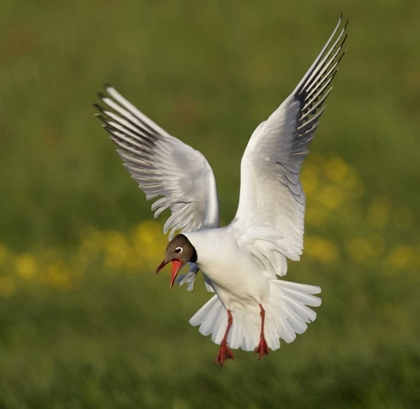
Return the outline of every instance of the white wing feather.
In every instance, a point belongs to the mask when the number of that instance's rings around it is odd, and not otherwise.
[[[170,135],[142,113],[110,86],[105,86],[109,96],[99,95],[106,107],[95,105],[101,113],[96,115],[104,122],[103,127],[111,134],[111,138],[118,147],[118,152],[128,170],[144,192],[148,200],[160,196],[164,196],[153,203],[152,210],[156,218],[168,207],[172,213],[166,222],[164,228],[165,235],[170,229],[169,240],[173,237],[175,231],[187,232],[219,226],[219,205],[214,175],[212,170],[204,156],[199,152]]]
[[[321,116],[326,107],[324,103],[332,88],[330,84],[338,69],[338,65],[344,53],[343,47],[346,37],[346,22],[340,31],[341,19],[319,55],[294,91],[268,119],[257,127],[248,144],[241,162],[241,176],[240,199],[237,213],[229,228],[237,235],[239,242],[263,264],[266,270],[274,275],[285,275],[287,271],[287,257],[293,260],[299,260],[303,247],[305,204],[305,195],[302,189],[299,175],[303,161],[309,152],[308,147],[313,138]]]

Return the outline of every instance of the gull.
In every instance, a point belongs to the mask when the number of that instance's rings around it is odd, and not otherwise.
[[[94,104],[99,111],[96,115],[117,146],[118,154],[148,200],[158,198],[152,205],[155,218],[169,207],[171,214],[164,226],[164,234],[169,233],[169,243],[166,249],[164,259],[157,269],[156,274],[168,263],[172,263],[170,289],[177,282],[192,290],[198,271],[202,272],[207,290],[215,294],[190,320],[190,325],[199,326],[200,334],[211,335],[212,341],[220,346],[215,362],[223,366],[226,360],[235,358],[232,349],[252,350],[261,358],[280,347],[280,338],[289,343],[306,330],[307,324],[315,320],[317,314],[309,307],[318,307],[322,301],[315,295],[321,292],[321,287],[290,282],[283,279],[287,272],[287,259],[298,261],[302,253],[304,231],[305,197],[300,181],[300,171],[322,114],[326,107],[325,102],[332,89],[332,82],[345,51],[347,20],[344,24],[341,18],[320,53],[291,94],[267,119],[257,126],[249,141],[241,161],[241,176],[239,205],[234,219],[226,226],[220,227],[219,204],[214,173],[203,154],[172,136],[141,112],[110,85],[105,85],[107,95],[98,93],[103,105]],[[186,264],[189,268],[186,274],[178,274]]]

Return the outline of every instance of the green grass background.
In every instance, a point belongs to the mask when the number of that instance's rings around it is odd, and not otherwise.
[[[396,207],[407,206],[414,215],[410,230],[387,229],[382,233],[390,246],[402,243],[420,251],[419,217],[420,147],[419,135],[420,83],[420,4],[417,0],[331,1],[208,1],[23,1],[1,0],[0,11],[0,242],[15,252],[36,251],[39,247],[58,246],[71,252],[86,226],[128,232],[134,224],[151,216],[149,205],[122,167],[112,145],[94,117],[92,105],[104,82],[109,82],[164,128],[204,153],[215,171],[224,222],[230,222],[238,202],[240,158],[253,129],[283,101],[310,65],[334,27],[341,11],[350,19],[348,49],[311,151],[337,153],[357,171],[366,191],[354,206],[363,211],[375,197],[385,197]],[[335,266],[318,265],[304,257],[301,263],[291,263],[289,279],[322,285],[324,302],[317,320],[305,335],[259,362],[254,355],[240,352],[222,370],[211,363],[218,348],[188,324],[188,319],[208,298],[201,285],[191,294],[178,288],[169,293],[166,278],[155,279],[149,272],[139,275],[110,273],[100,264],[76,288],[59,291],[29,284],[11,296],[0,299],[0,408],[194,408],[199,407],[242,408],[409,408],[420,407],[419,270],[390,275],[380,260],[364,264],[345,257]],[[309,232],[345,242],[347,232],[332,223]],[[350,228],[361,236],[371,233],[368,222],[359,217]]]

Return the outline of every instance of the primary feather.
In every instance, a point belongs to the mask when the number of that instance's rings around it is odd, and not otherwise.
[[[325,102],[332,89],[331,83],[338,69],[338,65],[345,51],[343,47],[346,39],[346,24],[341,28],[341,18],[334,31],[314,62],[292,93],[269,118],[258,126],[251,137],[241,162],[241,182],[239,206],[232,226],[243,246],[253,253],[273,275],[284,275],[287,271],[286,257],[298,261],[303,248],[304,222],[306,200],[300,181],[300,171],[304,160],[309,152],[308,147],[312,140],[320,119],[326,107]]]
[[[103,127],[111,134],[111,138],[118,147],[118,152],[128,170],[144,192],[148,200],[163,196],[152,204],[152,210],[157,218],[165,209],[170,208],[171,214],[164,226],[164,234],[170,230],[169,236],[170,240],[176,230],[187,231],[195,231],[205,228],[219,227],[219,205],[213,171],[204,156],[198,151],[185,144],[178,139],[171,136],[142,113],[123,97],[111,86],[105,86],[109,97],[99,93],[101,99],[105,106],[95,105],[100,112],[97,116],[104,122]]]

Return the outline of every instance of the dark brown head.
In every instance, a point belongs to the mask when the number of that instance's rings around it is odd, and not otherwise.
[[[195,249],[191,243],[185,235],[179,234],[170,241],[166,249],[165,256],[163,261],[156,270],[156,274],[167,264],[172,261],[172,272],[170,284],[170,288],[172,288],[177,275],[183,266],[188,262],[197,262],[197,254]]]

